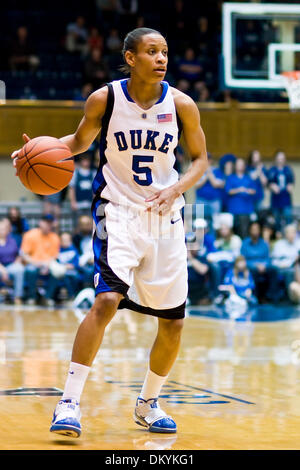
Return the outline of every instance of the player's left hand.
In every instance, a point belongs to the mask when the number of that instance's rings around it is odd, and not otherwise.
[[[174,202],[181,194],[173,185],[167,188],[157,192],[152,196],[146,199],[145,202],[150,203],[154,203],[145,210],[150,211],[160,214],[158,215],[164,215],[170,212]]]
[[[11,154],[11,158],[13,159],[13,165],[15,169],[16,167],[16,161],[18,157],[19,153],[21,150],[22,149],[18,149]],[[29,142],[30,138],[27,134],[24,133],[22,136],[23,139],[25,143]],[[18,176],[17,169],[15,175],[16,176]]]

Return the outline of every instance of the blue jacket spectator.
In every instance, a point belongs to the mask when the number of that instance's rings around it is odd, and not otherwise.
[[[250,214],[254,212],[254,203],[256,191],[255,188],[255,184],[251,178],[245,172],[245,163],[243,159],[239,158],[236,162],[235,167],[235,172],[227,178],[225,186],[225,191],[228,197],[227,202],[227,211],[235,215],[246,214]]]
[[[261,237],[261,228],[258,222],[254,222],[250,225],[249,232],[249,237],[243,240],[241,250],[241,254],[245,257],[247,264],[255,281],[256,289],[256,293],[260,300],[265,299],[272,301],[279,300],[278,289],[277,273],[275,268],[271,264],[269,249],[267,242]]]
[[[75,170],[71,181],[69,185],[71,206],[74,211],[79,210],[90,210],[90,206],[93,195],[92,186],[96,171],[91,168],[91,161],[89,155],[82,155],[79,161],[78,167]]]
[[[247,269],[245,257],[240,256],[235,259],[234,269],[229,269],[224,279],[223,286],[223,290],[228,289],[230,293],[235,293],[239,296],[251,302],[251,303],[255,303],[256,299],[253,293],[255,288],[255,284],[251,272]]]
[[[232,154],[226,154],[224,155],[223,155],[219,162],[219,167],[220,169],[222,174],[224,174],[225,182],[229,175],[233,174],[234,170],[234,166],[236,161],[236,157]],[[225,185],[222,190],[222,211],[226,211],[227,209],[227,198],[228,200],[227,194],[225,191]]]
[[[286,165],[286,158],[284,152],[277,152],[275,156],[275,165],[270,168],[268,176],[269,186],[271,193],[271,209],[276,219],[277,227],[280,230],[284,224],[288,224],[292,222],[292,198],[291,194],[295,180],[293,172],[290,166]]]
[[[205,205],[205,216],[210,217],[220,212],[222,207],[222,191],[225,185],[225,177],[223,173],[219,167],[213,167],[213,160],[211,154],[208,154],[208,169],[196,185],[196,200],[197,204],[201,204],[201,203]]]
[[[268,182],[268,172],[266,168],[261,161],[261,153],[257,150],[253,150],[249,155],[248,160],[247,173],[250,177],[255,183],[256,194],[255,195],[255,209],[256,211],[262,208],[262,203],[264,199],[264,189]]]
[[[250,221],[250,216],[254,211],[255,193],[256,195],[255,182],[245,172],[245,163],[243,159],[240,158],[236,160],[235,168],[235,172],[227,177],[225,187],[225,191],[227,195],[227,211],[234,215],[234,225],[235,231],[241,238],[245,238],[248,232],[248,228]]]

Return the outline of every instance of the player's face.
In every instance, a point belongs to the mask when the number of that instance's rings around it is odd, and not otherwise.
[[[132,64],[130,64],[135,72],[146,81],[154,83],[154,82],[158,82],[164,79],[167,70],[168,56],[168,48],[165,40],[160,34],[151,34],[147,35],[144,35],[138,43],[137,50],[132,56]]]

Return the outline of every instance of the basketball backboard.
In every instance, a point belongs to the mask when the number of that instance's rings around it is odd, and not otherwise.
[[[300,4],[244,3],[223,3],[223,23],[222,27],[223,41],[224,81],[226,87],[235,88],[260,89],[278,89],[285,88],[280,74],[285,71],[300,70]]]

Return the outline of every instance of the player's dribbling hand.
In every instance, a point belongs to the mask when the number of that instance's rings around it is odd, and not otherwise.
[[[11,154],[11,158],[13,159],[13,165],[16,169],[16,161],[18,157],[19,153],[21,149],[18,149]],[[30,139],[27,134],[24,133],[22,136],[25,143],[27,143]],[[15,176],[17,176],[18,175],[16,170]]]

